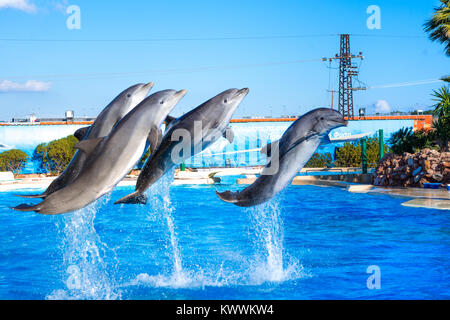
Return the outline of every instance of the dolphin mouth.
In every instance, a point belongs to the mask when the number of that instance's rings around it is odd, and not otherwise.
[[[169,98],[172,103],[173,101],[173,107],[184,97],[187,92],[188,91],[184,90],[185,89],[177,91],[172,95],[173,96]]]
[[[139,89],[142,90],[147,90],[147,92],[147,94],[149,90],[150,92],[150,90],[154,85],[154,83],[153,82],[149,82],[149,83],[142,85],[143,86]]]
[[[235,95],[234,97],[238,97],[243,96],[245,97],[249,92],[249,88],[244,88],[239,90],[238,90]]]
[[[187,92],[184,88],[183,90],[180,90],[175,93],[175,96],[179,96],[183,97]]]

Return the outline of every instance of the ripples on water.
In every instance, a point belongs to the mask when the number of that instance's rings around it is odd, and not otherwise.
[[[181,186],[169,188],[173,174],[168,174],[147,192],[149,202],[145,205],[113,205],[113,201],[130,192],[131,188],[121,188],[86,208],[69,214],[54,216],[12,212],[5,206],[22,202],[8,193],[1,193],[0,224],[0,298],[65,299],[253,299],[358,298],[450,298],[450,278],[447,272],[450,266],[449,219],[446,211],[401,207],[403,199],[350,193],[340,189],[305,186],[290,187],[279,197],[265,204],[251,208],[240,208],[217,200],[214,186]],[[367,268],[371,265],[378,265],[382,273],[382,290],[367,290]],[[237,189],[243,186],[229,185],[218,188]]]

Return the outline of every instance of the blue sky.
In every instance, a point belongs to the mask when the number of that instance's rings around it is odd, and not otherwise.
[[[301,114],[316,106],[325,106],[331,102],[327,88],[337,89],[337,71],[327,69],[328,63],[321,62],[319,58],[333,56],[339,51],[338,33],[351,33],[352,53],[362,51],[365,57],[361,65],[359,79],[369,86],[376,86],[439,78],[449,72],[449,58],[445,56],[442,45],[430,41],[421,27],[439,1],[425,0],[320,1],[264,1],[78,1],[0,0],[0,119],[7,120],[13,117],[24,117],[32,113],[41,116],[62,116],[66,109],[74,110],[77,116],[94,116],[122,90],[135,83],[153,81],[155,85],[153,91],[169,88],[185,89],[189,92],[174,111],[175,115],[185,112],[224,90],[233,87],[250,87],[250,93],[236,112],[236,116],[259,115]],[[373,110],[375,104],[403,111],[432,106],[430,93],[443,84],[437,82],[423,85],[372,89],[354,94],[355,106]],[[69,30],[66,25],[67,15],[66,8],[70,5],[78,5],[81,11],[81,30]],[[381,30],[368,30],[366,23],[369,16],[365,11],[369,5],[378,5],[381,10]]]

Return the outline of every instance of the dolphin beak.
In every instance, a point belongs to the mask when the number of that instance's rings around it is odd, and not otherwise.
[[[183,98],[187,91],[183,89],[183,90],[178,91],[174,93],[172,97],[170,99],[174,101],[174,106]]]
[[[154,83],[152,82],[150,82],[142,86],[142,90],[143,89],[150,91],[150,90],[154,85]]]
[[[245,97],[249,92],[249,88],[244,88],[239,90],[238,90],[235,96],[237,96],[235,97],[241,96]]]
[[[174,96],[180,99],[187,93],[187,91],[183,89],[184,90],[177,91]]]

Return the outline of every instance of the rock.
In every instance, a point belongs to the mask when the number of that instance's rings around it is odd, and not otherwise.
[[[414,159],[412,158],[408,158],[407,160],[407,164],[409,167],[413,167],[414,163]]]
[[[423,183],[432,182],[450,183],[450,152],[444,152],[440,153],[436,150],[432,150],[428,148],[414,154],[405,153],[400,156],[392,154],[386,154],[377,166],[373,178],[373,184],[383,186],[423,186]]]

